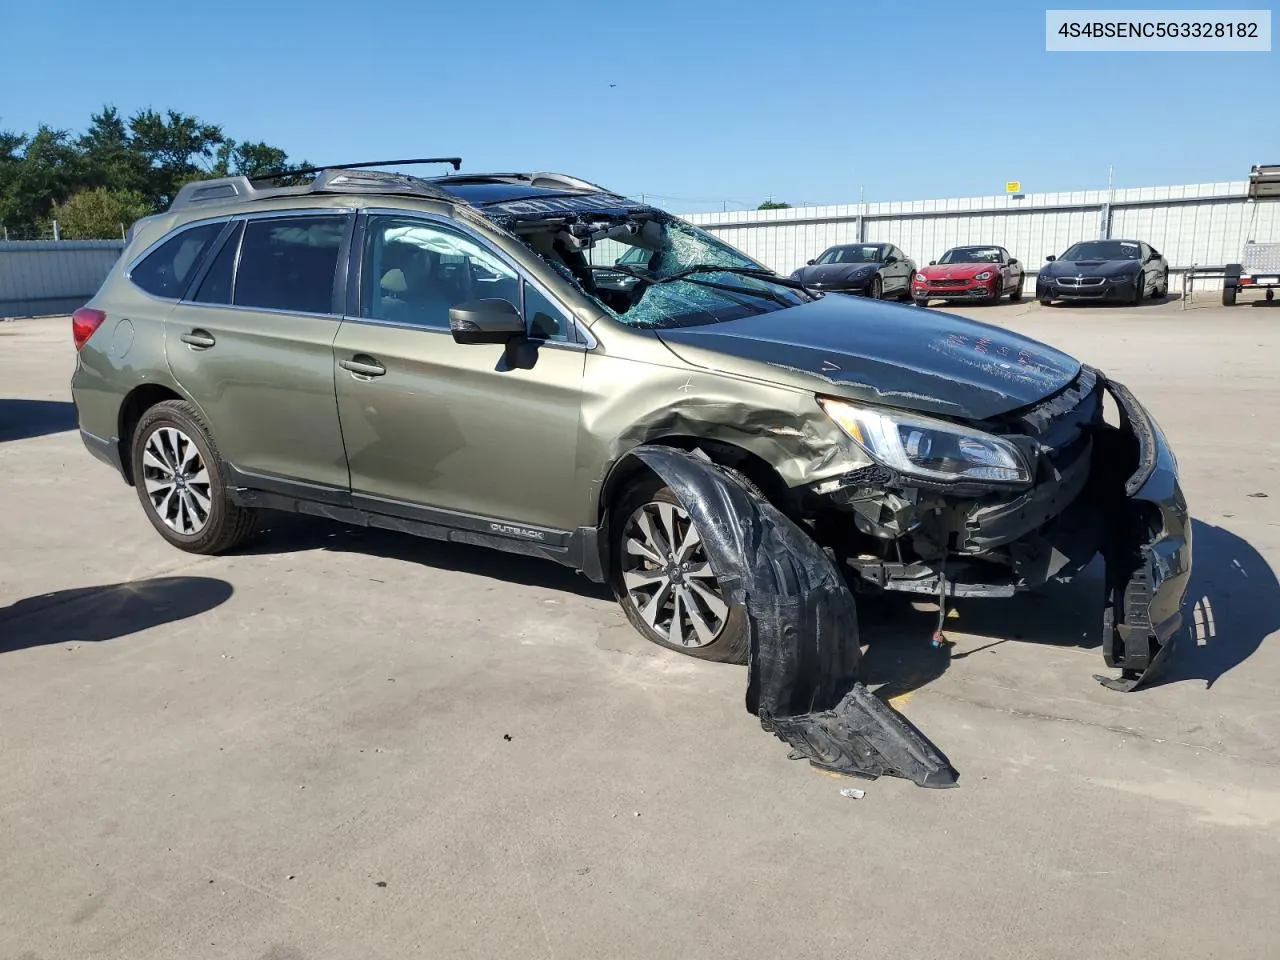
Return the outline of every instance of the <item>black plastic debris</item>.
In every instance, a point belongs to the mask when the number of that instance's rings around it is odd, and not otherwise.
[[[954,787],[959,776],[944,756],[894,709],[873,696],[860,681],[861,654],[854,598],[832,558],[795,523],[702,456],[665,446],[641,445],[631,452],[672,488],[700,532],[710,565],[730,602],[745,608],[750,629],[746,706],[766,730],[791,746],[793,756],[805,757],[816,767],[872,780],[884,774],[906,778],[926,787]]]

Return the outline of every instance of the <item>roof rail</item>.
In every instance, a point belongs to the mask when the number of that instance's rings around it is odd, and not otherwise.
[[[182,187],[168,208],[173,211],[204,203],[219,202],[249,202],[285,196],[294,196],[321,193],[372,194],[395,193],[444,200],[455,204],[462,202],[428,180],[403,174],[366,170],[352,172],[348,169],[318,169],[316,179],[312,183],[296,186],[257,186],[254,179],[244,176],[233,176],[189,183]],[[277,176],[294,175],[297,171],[291,171]]]

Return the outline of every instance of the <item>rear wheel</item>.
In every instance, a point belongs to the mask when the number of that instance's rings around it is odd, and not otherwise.
[[[878,300],[883,298],[883,285],[881,277],[877,275],[871,281],[868,287],[868,296],[872,299]]]
[[[131,450],[132,475],[139,499],[150,522],[166,541],[191,553],[214,554],[233,549],[253,531],[255,512],[237,506],[227,497],[221,475],[221,461],[210,433],[196,409],[185,401],[171,400],[157,404],[144,413],[134,432]]]
[[[1222,296],[1222,304],[1225,306],[1233,306],[1236,302],[1238,288],[1232,285],[1224,285]]]
[[[702,538],[675,494],[654,476],[636,483],[620,498],[615,509],[611,548],[611,576],[614,592],[628,619],[646,638],[658,644],[704,660],[745,663],[749,628],[744,610],[728,603],[709,565]]]

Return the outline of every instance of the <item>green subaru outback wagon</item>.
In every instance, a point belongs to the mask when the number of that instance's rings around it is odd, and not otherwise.
[[[651,640],[710,659],[742,660],[751,626],[717,578],[684,503],[631,451],[655,443],[697,452],[804,529],[836,558],[853,586],[940,596],[1000,597],[1074,575],[1101,551],[1107,563],[1105,658],[1133,679],[1151,666],[1178,628],[1190,563],[1189,521],[1168,442],[1150,415],[1122,386],[1057,350],[1005,330],[946,313],[810,290],[669,214],[570,176],[536,173],[421,177],[332,167],[293,187],[235,177],[188,184],[166,212],[136,223],[118,265],[72,324],[78,356],[72,387],[84,444],[134,486],[149,522],[173,546],[200,554],[232,550],[250,533],[261,510],[281,510],[542,556],[611,584],[627,616]],[[1114,424],[1103,413],[1108,395],[1120,414]]]

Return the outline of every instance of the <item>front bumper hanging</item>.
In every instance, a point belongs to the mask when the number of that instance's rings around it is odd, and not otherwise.
[[[1107,523],[1101,551],[1106,565],[1105,594],[1103,617],[1103,654],[1106,665],[1122,670],[1120,679],[1095,676],[1106,688],[1131,692],[1159,675],[1183,629],[1182,608],[1192,568],[1192,524],[1188,507],[1178,481],[1177,464],[1166,437],[1151,416],[1122,384],[1105,380],[1105,387],[1116,401],[1121,417],[1120,430],[1105,437],[1099,463],[1124,462],[1126,445],[1136,448],[1137,468],[1129,477],[1103,476],[1108,488],[1102,494]]]

